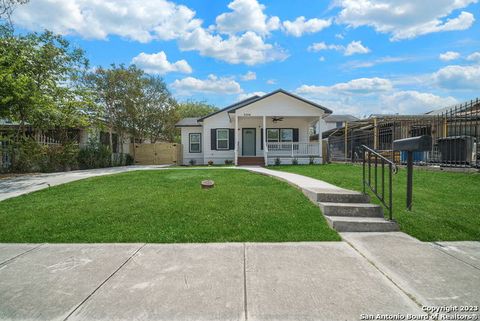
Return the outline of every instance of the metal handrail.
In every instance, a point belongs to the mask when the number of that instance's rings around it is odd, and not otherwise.
[[[363,160],[362,164],[363,170],[363,193],[366,194],[366,187],[368,186],[375,195],[387,209],[389,212],[389,219],[393,220],[393,199],[392,176],[398,172],[398,169],[395,163],[391,160],[385,157],[373,149],[365,145],[362,145],[363,151]],[[386,199],[385,186],[385,165],[388,165],[388,199]],[[379,162],[381,165],[381,185],[380,190],[378,184],[378,168]],[[372,154],[374,158],[374,165],[373,169],[374,173],[373,178],[374,178],[372,186]],[[368,163],[368,181],[367,179],[366,166]],[[368,156],[367,161],[365,155],[366,153]]]

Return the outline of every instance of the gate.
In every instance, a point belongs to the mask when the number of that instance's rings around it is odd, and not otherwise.
[[[174,143],[153,143],[149,144],[136,144],[130,149],[134,151],[135,159],[135,163],[139,165],[152,165],[175,164],[182,164],[182,145]]]

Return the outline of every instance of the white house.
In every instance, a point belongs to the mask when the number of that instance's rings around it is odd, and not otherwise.
[[[319,163],[323,162],[322,153],[322,142],[309,142],[310,128],[317,123],[323,123],[321,119],[331,113],[330,109],[280,89],[262,96],[254,96],[241,101],[201,118],[189,118],[183,119],[175,125],[181,128],[181,141],[183,148],[183,161],[185,165],[193,163],[198,164],[206,164],[210,162],[221,164],[230,161],[236,165],[263,164],[273,164],[279,160],[283,164],[289,164],[296,160],[299,164],[312,162]]]

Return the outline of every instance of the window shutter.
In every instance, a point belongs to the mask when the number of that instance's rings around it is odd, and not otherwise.
[[[299,129],[297,128],[293,128],[293,142],[298,142],[299,140]]]
[[[233,129],[229,129],[229,150],[234,150],[235,148],[235,135],[234,137],[235,133],[235,130]]]
[[[216,129],[211,129],[211,150],[217,150],[216,141]]]
[[[263,146],[264,142],[263,135],[263,127],[261,130],[261,150],[265,149],[264,148]]]

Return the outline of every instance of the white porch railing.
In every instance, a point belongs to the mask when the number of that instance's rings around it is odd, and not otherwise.
[[[269,157],[272,156],[298,157],[299,156],[319,156],[319,143],[299,142],[284,142],[276,143],[268,142],[266,151],[267,151]]]

